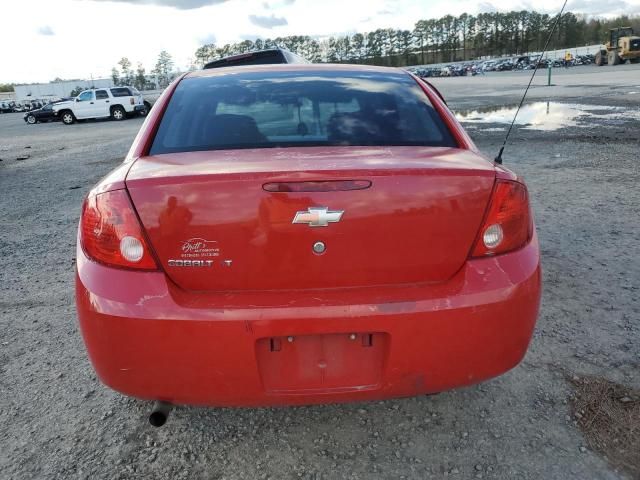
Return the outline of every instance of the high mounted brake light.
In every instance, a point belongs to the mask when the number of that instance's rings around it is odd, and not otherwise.
[[[520,249],[528,243],[533,231],[533,227],[526,187],[521,183],[510,181],[498,180],[494,187],[489,207],[471,256],[475,258],[501,254]]]
[[[141,225],[125,190],[117,190],[88,197],[84,202],[81,219],[80,238],[82,247],[87,256],[96,261],[111,266],[141,270],[157,270],[157,265],[151,253],[142,231]]]

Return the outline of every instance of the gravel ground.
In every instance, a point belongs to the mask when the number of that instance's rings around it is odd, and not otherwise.
[[[555,87],[534,86],[531,98],[612,106],[612,117],[583,118],[578,127],[548,132],[517,128],[504,158],[508,166],[528,179],[543,253],[544,289],[542,308],[533,342],[523,363],[503,377],[475,386],[433,396],[371,403],[271,409],[176,409],[163,429],[154,429],[147,424],[149,404],[114,393],[98,383],[87,358],[74,316],[73,274],[75,235],[82,200],[89,188],[123,158],[142,120],[91,122],[68,127],[60,124],[25,125],[20,114],[0,115],[0,359],[0,477],[8,479],[143,478],[163,479],[340,478],[453,478],[547,479],[624,478],[622,473],[588,448],[569,411],[571,388],[565,375],[595,375],[640,389],[639,216],[640,200],[638,156],[640,123],[614,107],[640,107],[640,76],[636,66],[558,72]],[[437,80],[453,109],[513,103],[526,77],[520,73]],[[502,140],[504,126],[469,124],[469,130],[481,149],[493,157]]]

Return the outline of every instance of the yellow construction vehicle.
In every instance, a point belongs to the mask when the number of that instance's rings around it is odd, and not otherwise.
[[[609,37],[604,48],[599,51],[595,57],[595,64],[601,66],[606,64],[611,65],[616,65],[628,62],[635,63],[640,61],[640,37],[634,35],[634,30],[630,27],[618,27],[609,31]]]

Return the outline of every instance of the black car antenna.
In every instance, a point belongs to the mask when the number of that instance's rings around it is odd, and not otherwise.
[[[549,34],[545,43],[542,53],[536,61],[536,65],[516,111],[513,119],[497,156],[494,160],[497,164],[503,164],[502,155],[515,122],[534,78],[538,69],[540,62],[546,54],[547,48],[565,9],[568,0],[564,0],[563,5]]]

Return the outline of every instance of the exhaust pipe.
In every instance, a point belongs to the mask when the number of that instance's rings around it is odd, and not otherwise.
[[[152,426],[156,427],[160,427],[165,424],[170,413],[173,407],[172,404],[166,402],[160,401],[156,401],[149,416],[149,422]]]

